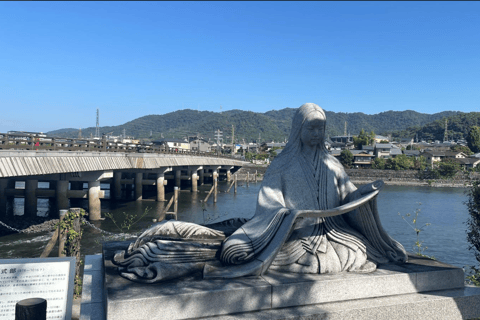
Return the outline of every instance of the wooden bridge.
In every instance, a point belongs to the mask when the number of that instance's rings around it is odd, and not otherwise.
[[[56,212],[69,206],[68,199],[75,198],[88,198],[88,208],[90,220],[100,220],[101,211],[100,201],[104,196],[104,192],[100,190],[100,183],[111,183],[111,198],[120,199],[123,185],[128,191],[133,189],[136,200],[142,200],[144,186],[156,186],[156,201],[165,201],[165,187],[169,179],[171,184],[180,188],[182,179],[192,192],[197,192],[198,183],[203,184],[206,178],[216,178],[221,174],[225,175],[227,180],[231,180],[231,174],[246,163],[238,159],[194,153],[188,154],[165,152],[105,152],[67,151],[57,151],[47,150],[36,151],[8,149],[0,151],[0,217],[6,213],[8,199],[14,197],[25,197],[25,216],[35,216],[37,212],[37,197],[46,197],[55,199]],[[15,189],[15,181],[25,181],[25,189]],[[38,188],[38,182],[49,182],[48,189]],[[88,183],[88,190],[83,190],[83,183]]]

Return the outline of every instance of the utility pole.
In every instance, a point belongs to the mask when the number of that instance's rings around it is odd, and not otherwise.
[[[79,139],[82,138],[82,132],[81,128],[79,128],[78,137]]]
[[[232,123],[232,155],[235,154],[235,150],[234,137],[234,126]]]
[[[445,120],[445,127],[444,138],[444,142],[448,141],[448,122],[446,117]]]
[[[344,128],[344,136],[347,136],[347,121],[345,121]]]
[[[99,110],[97,107],[96,120],[96,127],[95,136],[96,138],[100,138],[99,127]]]
[[[222,138],[222,134],[223,132],[218,129],[217,130],[216,132],[215,130],[215,136],[217,140],[217,156],[220,152],[220,141]]]

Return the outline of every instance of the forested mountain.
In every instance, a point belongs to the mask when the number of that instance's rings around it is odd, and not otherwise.
[[[141,117],[121,125],[104,127],[100,127],[100,133],[106,133],[118,136],[123,134],[124,128],[127,136],[132,136],[136,138],[159,139],[162,135],[166,138],[181,138],[199,133],[201,137],[214,139],[214,130],[222,130],[225,144],[231,142],[232,124],[235,131],[235,140],[241,142],[244,138],[246,142],[255,141],[260,137],[261,141],[282,141],[287,139],[290,131],[292,118],[297,109],[291,108],[287,108],[280,110],[274,110],[263,113],[258,113],[249,111],[235,110],[220,112],[200,111],[188,109],[180,110],[162,115],[150,115]],[[345,122],[347,122],[347,132],[355,136],[362,129],[368,132],[373,131],[377,134],[388,134],[403,130],[405,134],[413,133],[412,128],[419,129],[423,126],[437,120],[441,122],[444,117],[461,117],[463,113],[450,111],[433,114],[424,114],[409,110],[400,112],[396,111],[389,111],[371,115],[360,113],[337,113],[326,110],[327,122],[327,136],[342,135],[344,131]],[[73,138],[78,136],[78,129],[61,129],[48,132],[48,135]],[[95,127],[82,128],[82,136],[89,137],[95,133]],[[480,113],[471,113],[478,116]]]
[[[480,112],[460,113],[447,117],[447,128],[448,140],[452,140],[465,139],[467,136],[469,131],[472,126],[480,126]],[[391,135],[394,137],[415,137],[418,135],[418,140],[436,140],[443,141],[445,132],[445,118],[436,120],[423,126],[416,125],[400,131],[395,132]]]

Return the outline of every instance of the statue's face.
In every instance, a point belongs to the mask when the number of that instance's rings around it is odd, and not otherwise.
[[[306,119],[302,127],[301,132],[301,140],[303,144],[311,147],[318,146],[324,143],[325,121],[321,118],[317,116],[311,117]]]

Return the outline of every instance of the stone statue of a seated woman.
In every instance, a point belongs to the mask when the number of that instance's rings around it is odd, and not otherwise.
[[[325,131],[326,119],[324,111],[314,103],[306,103],[298,109],[293,119],[291,133],[287,144],[282,153],[272,162],[265,175],[258,195],[256,211],[252,219],[236,226],[235,221],[231,222],[236,231],[230,234],[208,227],[190,223],[170,220],[158,223],[143,233],[125,252],[117,253],[114,259],[122,276],[135,281],[150,283],[179,277],[196,272],[202,272],[204,278],[230,278],[260,275],[270,269],[293,273],[373,272],[378,264],[390,262],[404,263],[408,257],[402,245],[390,237],[381,226],[376,204],[376,195],[383,183],[378,181],[357,189],[349,179],[342,166],[325,148]]]

